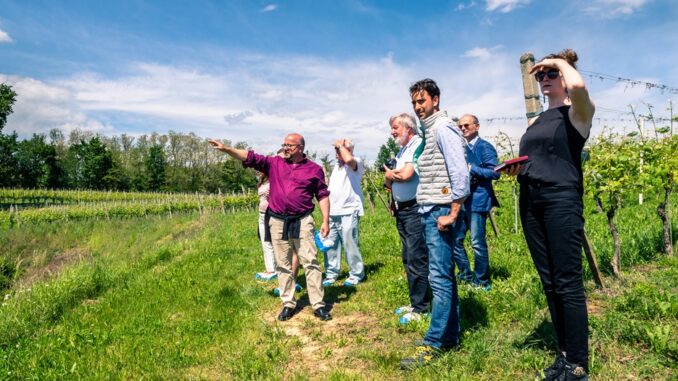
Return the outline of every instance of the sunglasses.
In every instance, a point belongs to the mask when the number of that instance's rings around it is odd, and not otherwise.
[[[471,126],[475,125],[476,123],[467,124],[469,123],[465,124],[459,124],[458,127],[461,128],[469,128]]]
[[[548,75],[548,78],[552,80],[556,79],[559,75],[559,71],[555,69],[552,69],[545,72],[543,71],[539,71],[534,74],[535,78],[538,82],[542,82]]]

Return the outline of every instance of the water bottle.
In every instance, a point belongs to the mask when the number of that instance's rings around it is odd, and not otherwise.
[[[316,230],[314,235],[315,243],[317,247],[320,251],[324,253],[325,252],[334,246],[334,240],[330,238],[330,235],[326,236],[327,237],[322,237],[319,230]]]

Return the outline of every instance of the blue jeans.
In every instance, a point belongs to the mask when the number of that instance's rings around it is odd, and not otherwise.
[[[344,248],[349,269],[349,277],[359,280],[362,280],[364,276],[364,266],[360,251],[359,238],[359,218],[357,211],[352,214],[337,216],[330,216],[330,231],[328,236],[334,240],[334,244],[325,254],[325,265],[326,279],[331,279],[336,280],[339,275],[341,266],[341,261],[342,243]]]
[[[454,250],[454,260],[459,272],[458,276],[460,280],[474,283],[481,286],[485,286],[489,284],[489,258],[486,237],[486,228],[487,212],[466,212],[464,218],[459,219],[460,227],[459,231],[457,235]],[[471,271],[470,265],[464,245],[466,234],[470,227],[471,244],[474,252],[474,272]]]
[[[422,214],[422,222],[426,244],[429,252],[429,281],[433,296],[430,326],[424,339],[424,344],[441,349],[450,348],[458,344],[460,331],[460,320],[456,279],[454,275],[453,247],[455,238],[459,229],[459,220],[463,219],[464,211],[460,210],[456,223],[449,227],[447,231],[439,231],[437,227],[437,219],[441,216],[449,215],[451,206],[441,205],[436,205],[431,211]]]

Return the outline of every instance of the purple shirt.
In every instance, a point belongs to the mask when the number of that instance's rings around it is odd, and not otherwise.
[[[324,173],[322,167],[306,158],[299,163],[291,163],[279,156],[266,156],[257,154],[253,151],[249,151],[246,160],[242,161],[245,167],[250,167],[268,175],[270,184],[269,207],[273,213],[294,215],[303,214],[314,209],[313,196],[319,201],[329,196],[329,192],[324,179]]]

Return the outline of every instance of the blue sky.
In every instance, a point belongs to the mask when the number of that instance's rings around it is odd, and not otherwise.
[[[306,135],[308,149],[326,153],[332,140],[347,137],[356,141],[356,153],[373,159],[379,146],[388,138],[388,116],[411,109],[407,87],[417,80],[431,76],[442,89],[441,105],[452,114],[473,113],[481,118],[481,134],[490,138],[500,131],[518,139],[525,127],[518,58],[528,50],[538,57],[569,47],[579,52],[579,69],[678,88],[678,5],[671,1],[631,0],[548,1],[504,0],[451,2],[435,1],[274,1],[0,1],[0,82],[11,83],[19,96],[6,130],[16,130],[23,138],[58,127],[67,132],[77,128],[106,135],[177,131],[194,132],[200,136],[245,141],[261,151],[273,151],[292,130]],[[668,100],[678,103],[677,93],[616,81],[585,77],[598,108],[594,134],[606,126],[621,130],[632,130],[628,104],[634,105],[645,114],[649,103],[657,116],[667,116]]]

